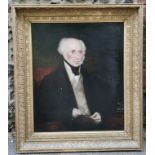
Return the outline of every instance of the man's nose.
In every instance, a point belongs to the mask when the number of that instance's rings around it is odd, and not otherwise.
[[[78,52],[76,52],[76,58],[80,59],[82,56],[82,54]]]
[[[81,60],[81,56],[77,55],[76,58],[77,60]]]

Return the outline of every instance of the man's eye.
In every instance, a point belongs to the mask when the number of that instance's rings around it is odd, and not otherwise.
[[[71,53],[75,53],[75,50],[72,50]]]
[[[79,52],[79,53],[83,53],[81,49]]]

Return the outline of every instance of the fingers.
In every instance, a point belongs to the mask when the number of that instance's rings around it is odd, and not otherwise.
[[[95,119],[100,119],[101,117],[101,115],[97,112],[95,112],[91,117]]]
[[[72,117],[75,118],[79,116],[80,115],[82,115],[82,113],[79,109],[75,108],[73,108],[72,113]]]
[[[99,112],[96,112],[92,115],[88,117],[92,119],[93,119],[96,124],[97,124],[101,123],[102,119],[101,120],[101,116]],[[72,116],[73,118],[77,118],[78,116],[82,115],[82,113],[79,109],[75,108],[73,108],[72,112]]]
[[[96,112],[90,117],[93,119],[95,123],[99,124],[102,120],[101,121],[101,117],[100,113]]]

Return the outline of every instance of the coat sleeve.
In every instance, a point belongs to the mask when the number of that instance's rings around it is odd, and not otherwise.
[[[38,87],[38,92],[36,96],[37,100],[35,108],[36,117],[36,126],[37,130],[42,131],[54,131],[65,130],[70,127],[69,126],[71,122],[72,116],[71,118],[72,112],[72,108],[70,107],[65,107],[62,102],[63,102],[60,98],[61,93],[57,84],[57,82],[53,76],[47,76],[42,82],[39,88]]]

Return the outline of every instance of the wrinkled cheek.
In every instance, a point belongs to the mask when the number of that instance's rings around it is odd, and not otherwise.
[[[81,61],[83,62],[85,58],[85,56],[82,56]]]
[[[66,55],[66,56],[68,60],[72,59],[72,56],[69,54]]]

